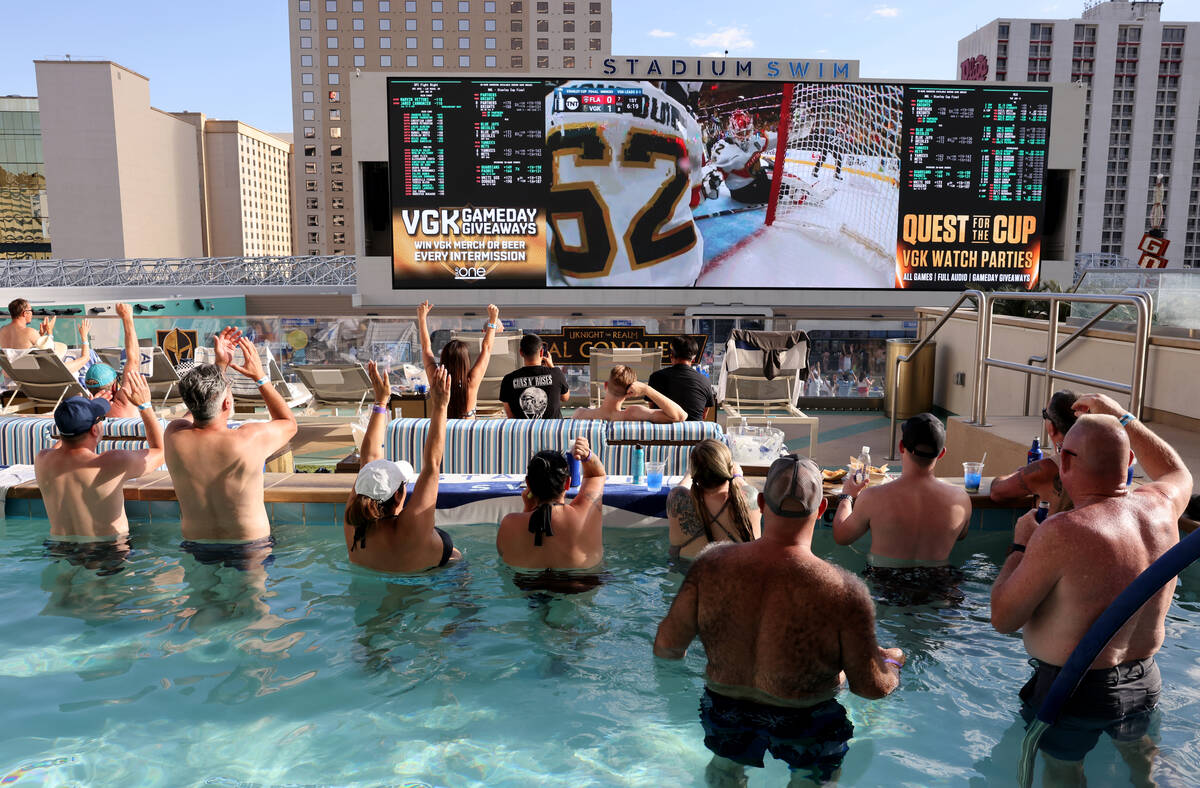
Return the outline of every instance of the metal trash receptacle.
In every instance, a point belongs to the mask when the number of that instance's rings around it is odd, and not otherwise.
[[[891,398],[895,391],[897,409],[896,414],[898,420],[904,420],[919,413],[931,411],[933,406],[933,392],[936,354],[936,342],[928,342],[916,357],[900,365],[898,383],[896,379],[896,362],[898,358],[910,354],[919,343],[919,339],[887,339],[886,383],[884,409],[885,415],[891,414]]]

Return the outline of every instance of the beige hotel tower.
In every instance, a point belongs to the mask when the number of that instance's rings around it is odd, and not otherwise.
[[[351,172],[353,138],[350,123],[350,103],[354,80],[367,71],[399,76],[467,73],[475,75],[520,76],[544,74],[592,73],[611,50],[611,0],[288,0],[294,125],[296,254],[372,254],[373,249],[356,247],[353,207],[363,185],[382,185],[385,163],[364,163],[362,173]],[[384,95],[368,97],[368,101],[387,101]]]

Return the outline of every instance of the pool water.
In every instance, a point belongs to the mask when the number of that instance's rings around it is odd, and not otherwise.
[[[9,520],[0,530],[0,784],[27,785],[685,786],[702,785],[707,761],[697,712],[704,657],[698,642],[683,663],[656,662],[650,654],[654,632],[682,578],[665,567],[666,529],[606,532],[608,582],[594,591],[567,597],[518,590],[495,556],[493,526],[449,528],[467,561],[445,572],[420,578],[391,578],[355,569],[347,561],[339,528],[277,526],[273,563],[254,572],[202,565],[178,549],[178,530],[166,525],[135,527],[132,552],[122,567],[88,568],[45,554],[45,520]],[[879,639],[909,653],[901,689],[882,702],[841,695],[856,729],[841,775],[844,785],[1012,785],[1023,731],[1015,694],[1029,673],[1019,638],[995,634],[988,621],[988,591],[1010,537],[1003,533],[972,533],[953,558],[965,566],[965,601],[956,607],[879,608]],[[1156,725],[1158,785],[1188,785],[1200,771],[1200,666],[1196,620],[1200,574],[1194,569],[1183,577],[1168,619],[1168,639],[1160,658],[1165,687]],[[1086,761],[1092,784],[1127,784],[1129,772],[1106,736]],[[857,572],[863,565],[862,551],[834,546],[828,529],[819,529],[814,549]],[[767,769],[751,770],[751,786],[785,784],[787,768],[768,757]]]

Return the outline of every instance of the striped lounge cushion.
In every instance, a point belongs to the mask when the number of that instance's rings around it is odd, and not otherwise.
[[[633,441],[644,445],[646,462],[666,462],[664,474],[669,476],[686,474],[690,446],[706,438],[725,440],[719,423],[706,421],[688,421],[673,424],[657,424],[649,422],[614,422],[609,424],[606,437],[607,448],[602,458],[608,473],[614,475],[628,475],[632,473],[633,445],[613,445],[618,441]],[[665,441],[685,441],[689,445],[660,445]]]
[[[566,450],[575,437],[584,436],[595,449],[603,449],[605,424],[599,421],[491,419],[478,420],[449,420],[447,428],[447,437],[442,473],[498,474],[502,473],[523,474],[532,455],[541,450]],[[397,419],[389,423],[385,444],[385,455],[392,460],[406,459],[419,469],[423,453],[423,445],[429,425],[429,419]]]
[[[0,465],[31,464],[39,451],[52,447],[56,441],[52,436],[53,419],[49,417],[11,416],[0,416]],[[104,423],[104,434],[106,438],[145,438],[144,424],[139,416],[129,418],[106,419]],[[127,449],[146,449],[145,440],[102,440],[97,448],[101,451],[114,448]]]

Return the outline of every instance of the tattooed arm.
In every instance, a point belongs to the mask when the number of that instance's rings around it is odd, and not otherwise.
[[[704,533],[703,525],[697,513],[689,488],[685,487],[675,487],[669,493],[666,506],[668,515],[670,544],[680,546],[688,542],[697,536]]]

